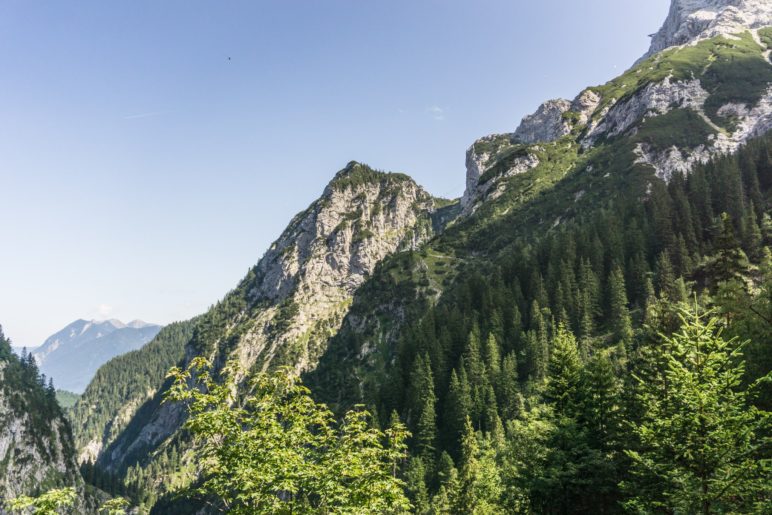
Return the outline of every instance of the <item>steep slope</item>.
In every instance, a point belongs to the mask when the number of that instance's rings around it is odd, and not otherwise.
[[[627,297],[639,308],[645,301],[645,277],[656,273],[661,252],[689,280],[697,263],[715,250],[715,216],[722,211],[730,212],[738,234],[746,235],[751,223],[769,214],[768,138],[747,151],[739,164],[719,160],[772,129],[772,31],[766,5],[748,12],[751,30],[710,38],[701,30],[678,42],[690,44],[654,54],[609,83],[582,91],[574,101],[551,100],[527,117],[513,133],[490,135],[476,141],[467,152],[467,188],[462,200],[462,218],[414,254],[386,259],[374,276],[358,293],[340,332],[333,338],[317,369],[306,376],[319,398],[343,408],[363,400],[385,415],[396,409],[412,424],[407,397],[412,384],[411,369],[416,357],[427,351],[437,381],[438,415],[441,419],[443,397],[471,332],[478,333],[482,343],[493,329],[502,346],[498,353],[516,352],[516,361],[531,359],[523,341],[509,333],[535,329],[534,301],[547,321],[573,306],[564,319],[579,335],[581,318],[593,331],[586,336],[599,338],[609,327],[600,323],[603,303],[592,307],[592,314],[581,313],[579,273],[590,266],[598,291],[607,291],[611,271],[619,266],[631,284]],[[684,197],[707,191],[712,205],[683,207]],[[511,298],[519,300],[492,314],[492,299]],[[716,173],[701,168],[712,159],[719,159]],[[758,171],[759,178],[741,176],[739,169]],[[684,223],[693,213],[701,213],[699,222]],[[687,184],[681,176],[701,169]],[[563,279],[555,274],[567,267],[573,269]],[[519,373],[530,374],[527,365]]]
[[[34,361],[25,358],[20,360],[11,350],[10,344],[0,329],[0,500],[12,498],[21,495],[35,495],[52,487],[75,486],[82,491],[83,485],[75,460],[70,428],[55,400],[54,392],[45,389],[40,383],[40,377]]]
[[[112,443],[143,404],[154,396],[163,384],[167,371],[183,358],[185,346],[191,338],[196,319],[183,322],[173,323],[163,328],[151,342],[141,348],[111,359],[99,368],[83,394],[68,415],[72,424],[78,457],[80,463],[95,461],[100,450]]]
[[[467,188],[462,201],[465,213],[472,213],[480,202],[500,196],[506,179],[533,169],[558,153],[571,167],[579,154],[623,140],[632,144],[636,162],[651,165],[659,177],[666,179],[674,172],[688,172],[695,164],[706,162],[715,155],[734,152],[742,143],[772,128],[772,67],[769,62],[770,28],[698,41],[690,46],[667,50],[643,61],[621,76],[604,85],[586,89],[572,102],[557,100],[548,101],[532,115],[526,117],[514,133],[488,136],[476,141],[467,152]]]
[[[417,436],[410,449],[424,453],[428,470],[440,471],[461,458],[460,442],[468,415],[474,428],[490,434],[537,403],[557,329],[562,324],[581,337],[582,353],[608,356],[617,374],[626,371],[652,299],[678,298],[691,280],[700,288],[712,279],[705,272],[727,244],[726,234],[737,234],[736,247],[751,258],[745,272],[758,270],[764,246],[772,244],[771,64],[772,36],[764,2],[689,2],[677,0],[663,34],[689,34],[667,38],[667,49],[652,54],[617,79],[581,92],[574,101],[549,100],[510,134],[488,136],[475,142],[467,153],[467,189],[461,201],[462,214],[438,235],[430,229],[434,202],[405,177],[384,176],[352,163],[336,177],[319,200],[297,217],[240,285],[199,321],[185,355],[214,357],[219,364],[235,355],[245,369],[263,369],[286,363],[301,372],[317,397],[340,409],[365,401],[385,423],[394,409]],[[161,404],[158,394],[142,408],[98,461],[102,468],[128,478],[130,487],[156,489],[152,479],[184,441],[176,430],[182,418],[180,407]],[[687,30],[691,15],[709,7],[748,21],[721,35],[710,33],[710,24]],[[619,505],[613,495],[604,504],[612,513]],[[575,507],[589,514],[594,506]],[[374,221],[385,212],[387,223]]]
[[[58,388],[77,393],[82,393],[98,368],[110,359],[121,354],[140,348],[155,337],[162,327],[137,320],[125,324],[118,320],[96,321],[88,321],[80,319],[70,324],[45,340],[43,344],[34,350],[33,354],[42,372],[48,377],[52,378]]]
[[[688,44],[704,39],[722,35],[733,35],[748,29],[758,29],[772,24],[772,4],[765,0],[675,0],[671,4],[668,16],[660,30],[652,36],[651,46],[645,57],[649,57],[669,47]]]
[[[439,207],[435,200],[407,176],[376,171],[353,161],[339,172],[325,189],[321,197],[291,221],[288,227],[238,286],[199,320],[185,351],[188,358],[195,355],[213,356],[219,364],[233,356],[244,370],[290,365],[300,371],[314,367],[330,336],[336,333],[350,306],[353,294],[373,272],[380,261],[390,254],[415,248],[434,234],[453,206]],[[99,456],[97,465],[110,472],[120,472],[139,459],[147,460],[149,453],[161,452],[182,421],[181,407],[160,403],[162,391],[140,408],[125,430]]]

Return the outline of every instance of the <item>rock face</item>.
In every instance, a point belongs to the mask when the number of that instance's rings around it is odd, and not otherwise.
[[[514,158],[504,170],[489,180],[481,181],[480,177],[485,169],[481,169],[478,175],[478,170],[472,169],[471,173],[467,167],[467,189],[462,200],[462,215],[466,216],[474,212],[481,202],[497,199],[503,192],[504,187],[503,180],[512,176],[524,173],[536,167],[540,162],[536,155],[529,153],[525,153],[524,155]]]
[[[63,444],[67,437],[63,419],[56,421],[50,426],[50,435],[41,441],[40,435],[31,427],[29,415],[16,413],[12,408],[8,397],[0,391],[0,446],[0,461],[3,465],[0,469],[0,498],[12,498],[19,495],[32,493],[38,485],[52,482],[61,477],[73,477],[77,467]],[[5,366],[0,363],[0,369]],[[4,373],[0,370],[0,376]]]
[[[673,81],[668,77],[664,81],[649,84],[626,100],[615,104],[600,121],[592,126],[582,141],[582,145],[586,148],[590,147],[601,137],[613,137],[623,133],[638,123],[646,116],[652,116],[665,114],[674,108],[689,108],[701,111],[708,94],[702,87],[699,80],[681,81]]]
[[[54,486],[76,486],[82,494],[83,483],[75,462],[70,430],[55,400],[37,383],[37,369],[23,363],[11,351],[10,346],[0,329],[0,501],[22,495],[30,495]],[[0,514],[4,507],[0,505]]]
[[[495,164],[502,153],[518,145],[533,145],[541,143],[550,143],[570,134],[576,124],[586,124],[597,108],[600,102],[599,95],[590,89],[585,89],[572,102],[562,99],[556,99],[545,102],[532,114],[525,116],[514,133],[489,135],[478,140],[466,151],[466,188],[461,201],[462,215],[468,215],[474,212],[476,206],[483,200],[495,199],[502,186],[500,180],[531,170],[539,164],[539,159],[531,153],[526,153],[515,159],[491,181],[480,184],[480,177]]]
[[[634,138],[641,125],[649,118],[665,115],[676,109],[691,110],[701,118],[710,134],[699,144],[680,147],[657,148],[645,142],[637,144],[634,151],[635,162],[650,165],[659,177],[667,180],[676,172],[686,173],[697,164],[705,162],[718,154],[732,153],[748,139],[761,135],[772,127],[772,80],[764,79],[770,77],[770,55],[768,27],[772,25],[772,3],[768,0],[673,0],[667,20],[653,39],[651,49],[644,57],[656,56],[649,60],[642,59],[623,76],[603,86],[586,89],[571,102],[561,99],[546,101],[533,114],[526,116],[513,134],[487,136],[476,141],[467,152],[466,190],[462,199],[463,215],[472,214],[482,202],[496,198],[503,185],[501,180],[537,167],[540,163],[532,149],[568,137],[576,140],[585,152],[607,140],[622,137]],[[662,59],[671,59],[657,54],[662,50],[681,45],[711,45],[710,39],[720,36],[742,44],[743,50],[716,60],[715,48],[705,48],[710,59],[683,74],[683,68],[695,54],[669,62],[669,74],[657,73]],[[741,84],[730,95],[716,82],[716,76]],[[747,59],[754,71],[745,73],[736,63]],[[748,50],[749,46],[758,45],[758,52]],[[511,159],[513,149],[520,157]],[[752,96],[742,92],[756,90]]]
[[[513,137],[516,142],[530,144],[548,141],[553,141],[569,133],[571,129],[570,124],[563,116],[571,107],[571,103],[563,99],[552,99],[542,104],[535,113],[525,116],[516,130]]]
[[[479,195],[477,188],[481,177],[494,159],[496,155],[502,148],[510,147],[513,134],[493,134],[479,139],[466,150],[466,186],[465,191],[461,200],[461,206],[465,213],[469,214],[471,208],[478,199]]]
[[[748,29],[754,29],[772,24],[772,3],[768,0],[673,0],[666,20],[661,28],[652,38],[651,47],[644,57],[648,57],[669,47],[686,44],[720,35],[732,35]]]
[[[377,172],[364,165],[352,162],[331,181],[320,198],[295,217],[237,289],[222,302],[245,306],[236,313],[220,314],[213,307],[212,318],[227,316],[225,332],[207,343],[206,349],[189,347],[187,353],[189,357],[202,353],[212,356],[219,362],[235,358],[243,370],[260,370],[287,364],[299,372],[314,368],[330,336],[337,332],[350,306],[355,292],[386,256],[402,250],[413,249],[433,234],[432,215],[435,210],[435,200],[406,175]],[[185,414],[180,406],[160,403],[136,433],[130,430],[100,454],[99,463],[109,469],[120,469],[127,457],[157,446],[178,429]]]
[[[321,198],[294,219],[257,265],[255,285],[249,292],[251,301],[284,306],[275,313],[271,309],[264,311],[265,321],[247,334],[240,346],[243,365],[252,366],[256,359],[263,368],[271,364],[275,355],[285,350],[287,345],[297,345],[299,353],[291,363],[299,372],[313,366],[321,349],[314,347],[337,330],[355,291],[368,277],[383,258],[397,251],[415,248],[432,234],[430,215],[435,209],[433,198],[406,176],[376,172],[359,163],[350,163],[326,188]],[[282,331],[270,331],[271,320],[280,315],[286,321]],[[302,349],[296,342],[308,340]]]

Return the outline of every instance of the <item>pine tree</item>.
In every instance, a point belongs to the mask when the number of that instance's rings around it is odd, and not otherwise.
[[[493,384],[497,383],[501,370],[501,366],[499,346],[498,340],[494,334],[491,332],[488,336],[484,349],[484,360],[490,382]]]
[[[762,239],[762,233],[758,223],[754,204],[751,202],[749,207],[745,210],[745,215],[743,219],[743,230],[744,234],[743,243],[743,247],[747,255],[752,259],[758,260],[762,255],[761,249]]]
[[[716,282],[724,281],[739,277],[748,269],[748,262],[747,257],[740,247],[735,235],[733,224],[731,219],[727,213],[722,213],[717,223],[716,230],[716,245],[717,253],[714,260],[710,263],[706,270],[710,279]]]
[[[645,366],[637,377],[637,400],[643,411],[640,421],[634,422],[634,432],[639,441],[639,447],[625,451],[632,462],[633,479],[624,485],[630,497],[625,506],[635,512],[658,511],[701,514],[750,511],[756,502],[763,500],[768,478],[756,454],[762,445],[758,435],[769,429],[769,414],[748,404],[748,391],[741,387],[744,368],[741,345],[736,339],[726,340],[722,337],[718,319],[693,311],[681,312],[682,329],[660,343],[649,347]]]
[[[426,468],[421,457],[414,456],[409,459],[405,474],[405,480],[408,493],[408,497],[412,503],[415,515],[424,515],[430,513],[429,508],[429,499],[428,490],[426,484]]]
[[[47,395],[50,400],[55,401],[56,397],[56,392],[53,381],[53,378],[49,378],[48,383],[46,390]]]
[[[466,381],[466,376],[463,370],[460,378],[455,369],[451,373],[450,383],[445,403],[445,407],[443,415],[443,433],[445,436],[445,448],[457,456],[460,448],[461,439],[464,429],[464,423],[469,416],[471,401],[468,384]]]
[[[490,440],[482,439],[483,448],[481,449],[470,419],[465,421],[461,450],[461,464],[459,472],[460,494],[454,513],[487,514],[503,513],[498,505],[502,490],[501,481],[495,461],[493,451],[490,447]]]
[[[453,512],[454,508],[460,504],[461,487],[459,481],[458,472],[451,457],[447,452],[443,452],[438,461],[438,469],[437,478],[440,486],[436,495],[432,498],[431,509],[432,515],[444,515]]]
[[[416,445],[419,455],[425,457],[429,464],[434,456],[437,431],[436,422],[436,398],[433,389],[429,389],[426,393],[422,401],[422,406],[417,425],[416,436]],[[431,374],[430,367],[427,373]],[[428,379],[431,380],[431,375]]]
[[[552,350],[549,363],[545,397],[553,405],[558,416],[571,416],[576,412],[581,376],[581,364],[575,337],[561,325],[558,330],[552,345]]]
[[[514,418],[521,412],[522,408],[520,404],[518,377],[517,366],[518,368],[517,360],[514,352],[511,352],[504,357],[502,364],[502,370],[498,387],[500,403],[501,403],[502,413],[506,420]]]
[[[676,279],[676,276],[671,262],[666,252],[659,253],[657,260],[657,289],[661,297],[672,298],[672,287]]]
[[[611,273],[609,277],[609,314],[611,327],[614,338],[619,341],[628,342],[632,337],[632,325],[628,305],[624,279],[621,269],[615,268]]]
[[[436,396],[434,390],[434,383],[432,371],[428,355],[424,354],[417,357],[410,375],[410,389],[408,413],[415,437],[415,445],[419,455],[425,458],[425,463],[432,463],[434,455],[436,434]]]

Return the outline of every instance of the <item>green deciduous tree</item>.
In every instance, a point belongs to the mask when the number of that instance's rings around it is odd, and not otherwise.
[[[33,513],[37,515],[57,515],[62,510],[67,510],[73,506],[77,498],[76,490],[73,487],[50,490],[36,497],[22,496],[17,497],[8,502],[8,507],[12,512],[23,513]]]
[[[129,502],[125,499],[121,497],[115,497],[117,498],[110,499],[102,504],[99,510],[100,515],[126,515],[129,506]]]
[[[216,498],[221,507],[234,514],[275,513],[399,513],[409,509],[410,504],[404,494],[404,483],[395,475],[397,464],[406,457],[406,430],[398,422],[384,432],[368,426],[368,413],[361,410],[349,411],[339,426],[326,406],[313,402],[308,391],[289,370],[280,370],[274,374],[260,373],[249,381],[249,393],[244,399],[236,396],[236,370],[230,366],[223,371],[222,380],[217,382],[210,377],[210,363],[202,358],[195,358],[187,370],[173,369],[169,375],[174,381],[166,400],[187,403],[189,415],[185,425],[194,438],[202,482],[194,491],[208,498]]]

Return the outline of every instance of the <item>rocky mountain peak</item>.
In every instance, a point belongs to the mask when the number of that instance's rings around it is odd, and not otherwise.
[[[227,331],[206,342],[229,358],[237,360],[242,370],[266,369],[282,365],[293,366],[298,372],[314,368],[330,337],[337,332],[350,308],[356,291],[373,273],[377,265],[386,257],[399,251],[416,248],[434,234],[432,216],[436,210],[435,199],[406,175],[377,171],[364,164],[352,161],[336,174],[319,198],[305,210],[294,217],[286,229],[270,247],[233,295],[242,296],[236,301],[228,298],[223,302],[245,306],[240,312],[223,314],[215,308],[207,316],[227,318]],[[182,421],[182,412],[177,405],[162,404],[136,435],[119,439],[99,457],[100,463],[116,468],[136,450],[156,445],[174,432]],[[188,345],[189,355],[203,351]]]
[[[285,231],[266,253],[256,267],[258,280],[252,294],[256,299],[283,300],[295,290],[301,277],[309,272],[309,266],[315,271],[319,265],[327,270],[327,278],[343,275],[346,281],[357,286],[383,256],[405,245],[410,246],[414,236],[411,230],[421,213],[428,213],[434,209],[432,197],[406,175],[377,171],[361,163],[352,161],[339,171],[325,189],[321,197],[293,219]],[[374,251],[373,245],[380,248]]]
[[[481,185],[480,180],[484,174],[496,161],[499,154],[515,145],[534,145],[555,141],[569,134],[576,123],[586,124],[592,116],[600,103],[600,96],[591,89],[585,89],[572,101],[561,99],[548,100],[539,106],[535,112],[524,117],[514,133],[489,135],[479,139],[466,151],[466,187],[461,203],[465,215],[474,211],[474,207],[483,197],[487,197],[495,186],[494,181]],[[539,164],[539,160],[531,153],[524,152],[499,174],[499,179],[526,172]]]
[[[609,138],[634,137],[646,119],[678,111],[675,115],[689,120],[707,134],[705,140],[678,147],[656,148],[646,141],[638,142],[636,149],[637,163],[651,166],[659,177],[668,180],[674,172],[687,173],[695,164],[707,162],[713,155],[733,152],[748,139],[762,134],[772,126],[772,82],[770,64],[769,28],[772,24],[772,0],[672,0],[669,13],[661,29],[653,35],[650,51],[623,75],[602,86],[585,89],[571,102],[564,99],[548,100],[524,118],[513,133],[486,136],[476,141],[466,154],[467,181],[462,203],[463,214],[471,214],[482,201],[498,198],[502,190],[504,179],[539,167],[538,148],[571,135],[586,150]],[[734,90],[720,83],[730,79],[743,86]],[[678,57],[658,52],[675,46]]]
[[[651,47],[644,57],[645,58],[669,47],[687,44],[700,40],[721,35],[729,35],[751,29],[772,25],[772,3],[768,0],[673,0],[667,17],[662,27],[652,37]]]
[[[559,138],[566,134],[570,131],[570,127],[562,115],[571,108],[571,102],[564,99],[553,99],[545,102],[532,114],[525,116],[516,130],[513,137],[516,142],[531,144],[543,141],[551,141]]]

